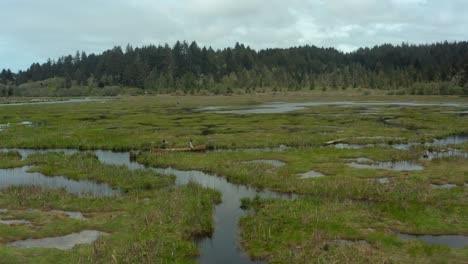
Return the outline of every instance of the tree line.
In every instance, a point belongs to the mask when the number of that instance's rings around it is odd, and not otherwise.
[[[419,45],[411,45],[404,43],[400,45],[385,44],[369,48],[362,48],[350,53],[345,53],[332,48],[322,48],[308,45],[288,48],[275,48],[256,50],[239,43],[232,47],[215,50],[210,47],[201,47],[195,42],[177,41],[172,47],[168,45],[151,45],[134,48],[128,45],[124,48],[117,46],[100,54],[88,54],[79,51],[74,55],[63,56],[55,60],[50,59],[43,63],[34,63],[26,70],[14,73],[7,69],[0,71],[0,96],[19,95],[28,95],[37,91],[64,95],[76,93],[83,95],[102,90],[112,93],[115,89],[129,88],[137,92],[148,91],[155,93],[194,93],[207,92],[217,94],[228,94],[237,91],[246,92],[296,90],[368,88],[386,90],[390,93],[423,94],[468,94],[468,42],[448,42]]]

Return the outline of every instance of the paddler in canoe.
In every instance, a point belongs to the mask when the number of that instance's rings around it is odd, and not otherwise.
[[[195,151],[193,152],[200,151],[206,151],[207,149],[206,145],[202,145],[194,146],[193,143],[192,139],[190,139],[189,138],[188,147],[182,148],[168,148],[168,142],[165,140],[163,140],[160,147],[158,148],[154,148],[153,147],[152,152],[171,152],[169,151],[176,152],[184,152]]]
[[[167,141],[164,139],[163,138],[161,145],[161,147],[159,148],[163,149],[167,149]]]

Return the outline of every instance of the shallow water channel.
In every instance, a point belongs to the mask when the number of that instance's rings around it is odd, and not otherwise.
[[[426,107],[430,106],[437,107],[468,107],[468,104],[464,103],[428,103],[406,102],[314,102],[292,103],[279,102],[275,103],[268,103],[256,105],[249,105],[242,109],[227,110],[231,106],[212,106],[200,108],[197,110],[223,114],[262,114],[285,113],[306,109],[306,107],[323,106],[337,106],[341,107],[352,106],[385,106],[408,107]]]
[[[359,149],[363,148],[384,147],[391,147],[397,149],[404,150],[408,150],[412,147],[416,146],[435,147],[445,147],[451,145],[462,144],[468,141],[468,135],[452,135],[454,136],[449,136],[445,138],[440,139],[436,139],[431,142],[427,142],[423,143],[413,142],[397,144],[380,143],[374,144],[355,144],[339,143],[332,145],[338,149]],[[462,156],[466,154],[462,153],[458,153],[452,152],[453,156],[460,155]]]
[[[56,104],[71,103],[92,102],[102,102],[111,100],[113,99],[105,98],[75,98],[73,99],[59,100],[39,101],[26,101],[22,102],[6,103],[0,103],[0,107],[3,106],[17,106],[28,105],[49,104]]]
[[[406,240],[415,239],[421,240],[429,244],[436,245],[443,245],[448,246],[454,248],[460,248],[468,246],[468,236],[458,235],[421,235],[405,234],[396,232],[397,236],[401,238]]]
[[[60,176],[49,177],[36,172],[27,172],[31,168],[28,166],[10,169],[0,169],[0,188],[5,188],[11,186],[32,186],[55,189],[65,189],[67,192],[81,196],[93,196],[97,197],[110,196],[114,196],[119,194],[119,190],[114,190],[107,184],[102,183],[102,184],[87,180],[73,180]]]
[[[238,229],[238,225],[240,217],[245,215],[245,211],[241,209],[241,198],[253,198],[258,195],[263,198],[297,199],[297,195],[282,194],[266,190],[259,190],[250,187],[229,183],[225,178],[195,170],[185,171],[169,168],[150,168],[156,172],[165,175],[176,175],[176,185],[182,185],[192,181],[206,187],[218,190],[222,195],[222,202],[215,206],[214,213],[215,229],[211,237],[200,239],[197,242],[201,255],[198,260],[201,263],[265,263],[261,261],[252,260],[240,249]],[[144,165],[130,161],[130,152],[125,152],[119,153],[109,151],[98,150],[94,151],[89,151],[96,154],[100,161],[106,164],[127,166],[131,170],[147,168]],[[56,152],[64,151],[67,155],[79,152],[78,150],[61,149],[53,150],[9,149],[18,151],[25,158],[31,154],[37,153]],[[8,170],[0,170],[0,180],[3,175],[2,172]]]

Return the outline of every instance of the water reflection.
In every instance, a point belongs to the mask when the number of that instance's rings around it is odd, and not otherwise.
[[[230,106],[211,106],[199,108],[198,110],[222,114],[263,114],[286,113],[305,109],[306,107],[323,106],[396,106],[419,107],[423,106],[446,107],[467,107],[468,104],[464,103],[427,103],[405,102],[314,102],[292,103],[276,102],[278,103],[268,103],[248,106],[249,109],[222,110]]]
[[[317,178],[325,176],[325,175],[319,172],[315,171],[311,170],[313,171],[309,171],[304,173],[299,174],[300,178],[303,179],[313,178]]]
[[[107,184],[96,183],[88,180],[81,180],[77,181],[68,179],[62,176],[49,177],[36,172],[27,172],[31,168],[28,166],[11,169],[0,169],[0,188],[6,188],[12,186],[31,186],[54,189],[65,189],[67,192],[81,196],[92,196],[96,197],[113,196],[118,195],[119,191],[113,189]]]
[[[74,103],[89,102],[103,102],[112,100],[113,99],[105,98],[76,98],[74,99],[60,100],[40,101],[31,101],[12,103],[0,103],[0,107],[3,106],[14,106],[31,105],[52,104]]]
[[[415,171],[422,170],[425,168],[422,166],[409,161],[396,161],[394,162],[390,161],[388,162],[378,162],[370,164],[365,164],[353,162],[351,163],[347,163],[347,165],[354,168],[365,169],[381,169],[397,171]]]
[[[402,150],[407,150],[414,146],[437,147],[442,147],[451,145],[462,144],[468,141],[468,135],[455,135],[451,136],[441,139],[436,139],[432,142],[420,143],[412,142],[408,143],[396,144],[381,143],[371,144],[352,144],[342,143],[334,144],[334,147],[338,149],[359,149],[363,148],[384,147],[390,147]]]
[[[78,233],[74,233],[67,235],[59,237],[53,237],[37,239],[29,239],[8,243],[8,245],[20,248],[52,248],[64,250],[68,250],[72,249],[75,245],[82,244],[90,244],[94,242],[101,236],[107,235],[108,234],[103,232],[92,230],[85,230]]]
[[[454,248],[460,248],[468,246],[468,236],[458,235],[416,235],[410,234],[396,233],[398,237],[399,237],[406,240],[413,239],[417,239],[425,242],[426,243],[434,245],[445,245]]]
[[[275,167],[281,167],[286,165],[286,163],[281,161],[276,160],[260,159],[258,160],[254,160],[244,161],[241,163],[248,164],[269,164]]]

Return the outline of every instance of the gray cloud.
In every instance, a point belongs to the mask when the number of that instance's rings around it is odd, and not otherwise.
[[[125,45],[129,43],[133,45],[173,43],[177,40],[195,40],[202,45],[210,45],[216,48],[231,46],[238,41],[256,48],[297,46],[308,44],[320,46],[331,46],[347,51],[363,46],[371,46],[384,43],[426,43],[447,40],[468,40],[468,32],[465,28],[468,23],[468,2],[464,0],[448,0],[444,1],[430,0],[275,0],[181,0],[177,1],[165,0],[84,0],[78,1],[56,0],[1,0],[0,5],[0,16],[3,22],[0,26],[0,68],[25,69],[33,62],[42,62],[49,58],[54,58],[80,50],[88,52],[99,52],[117,45]]]

